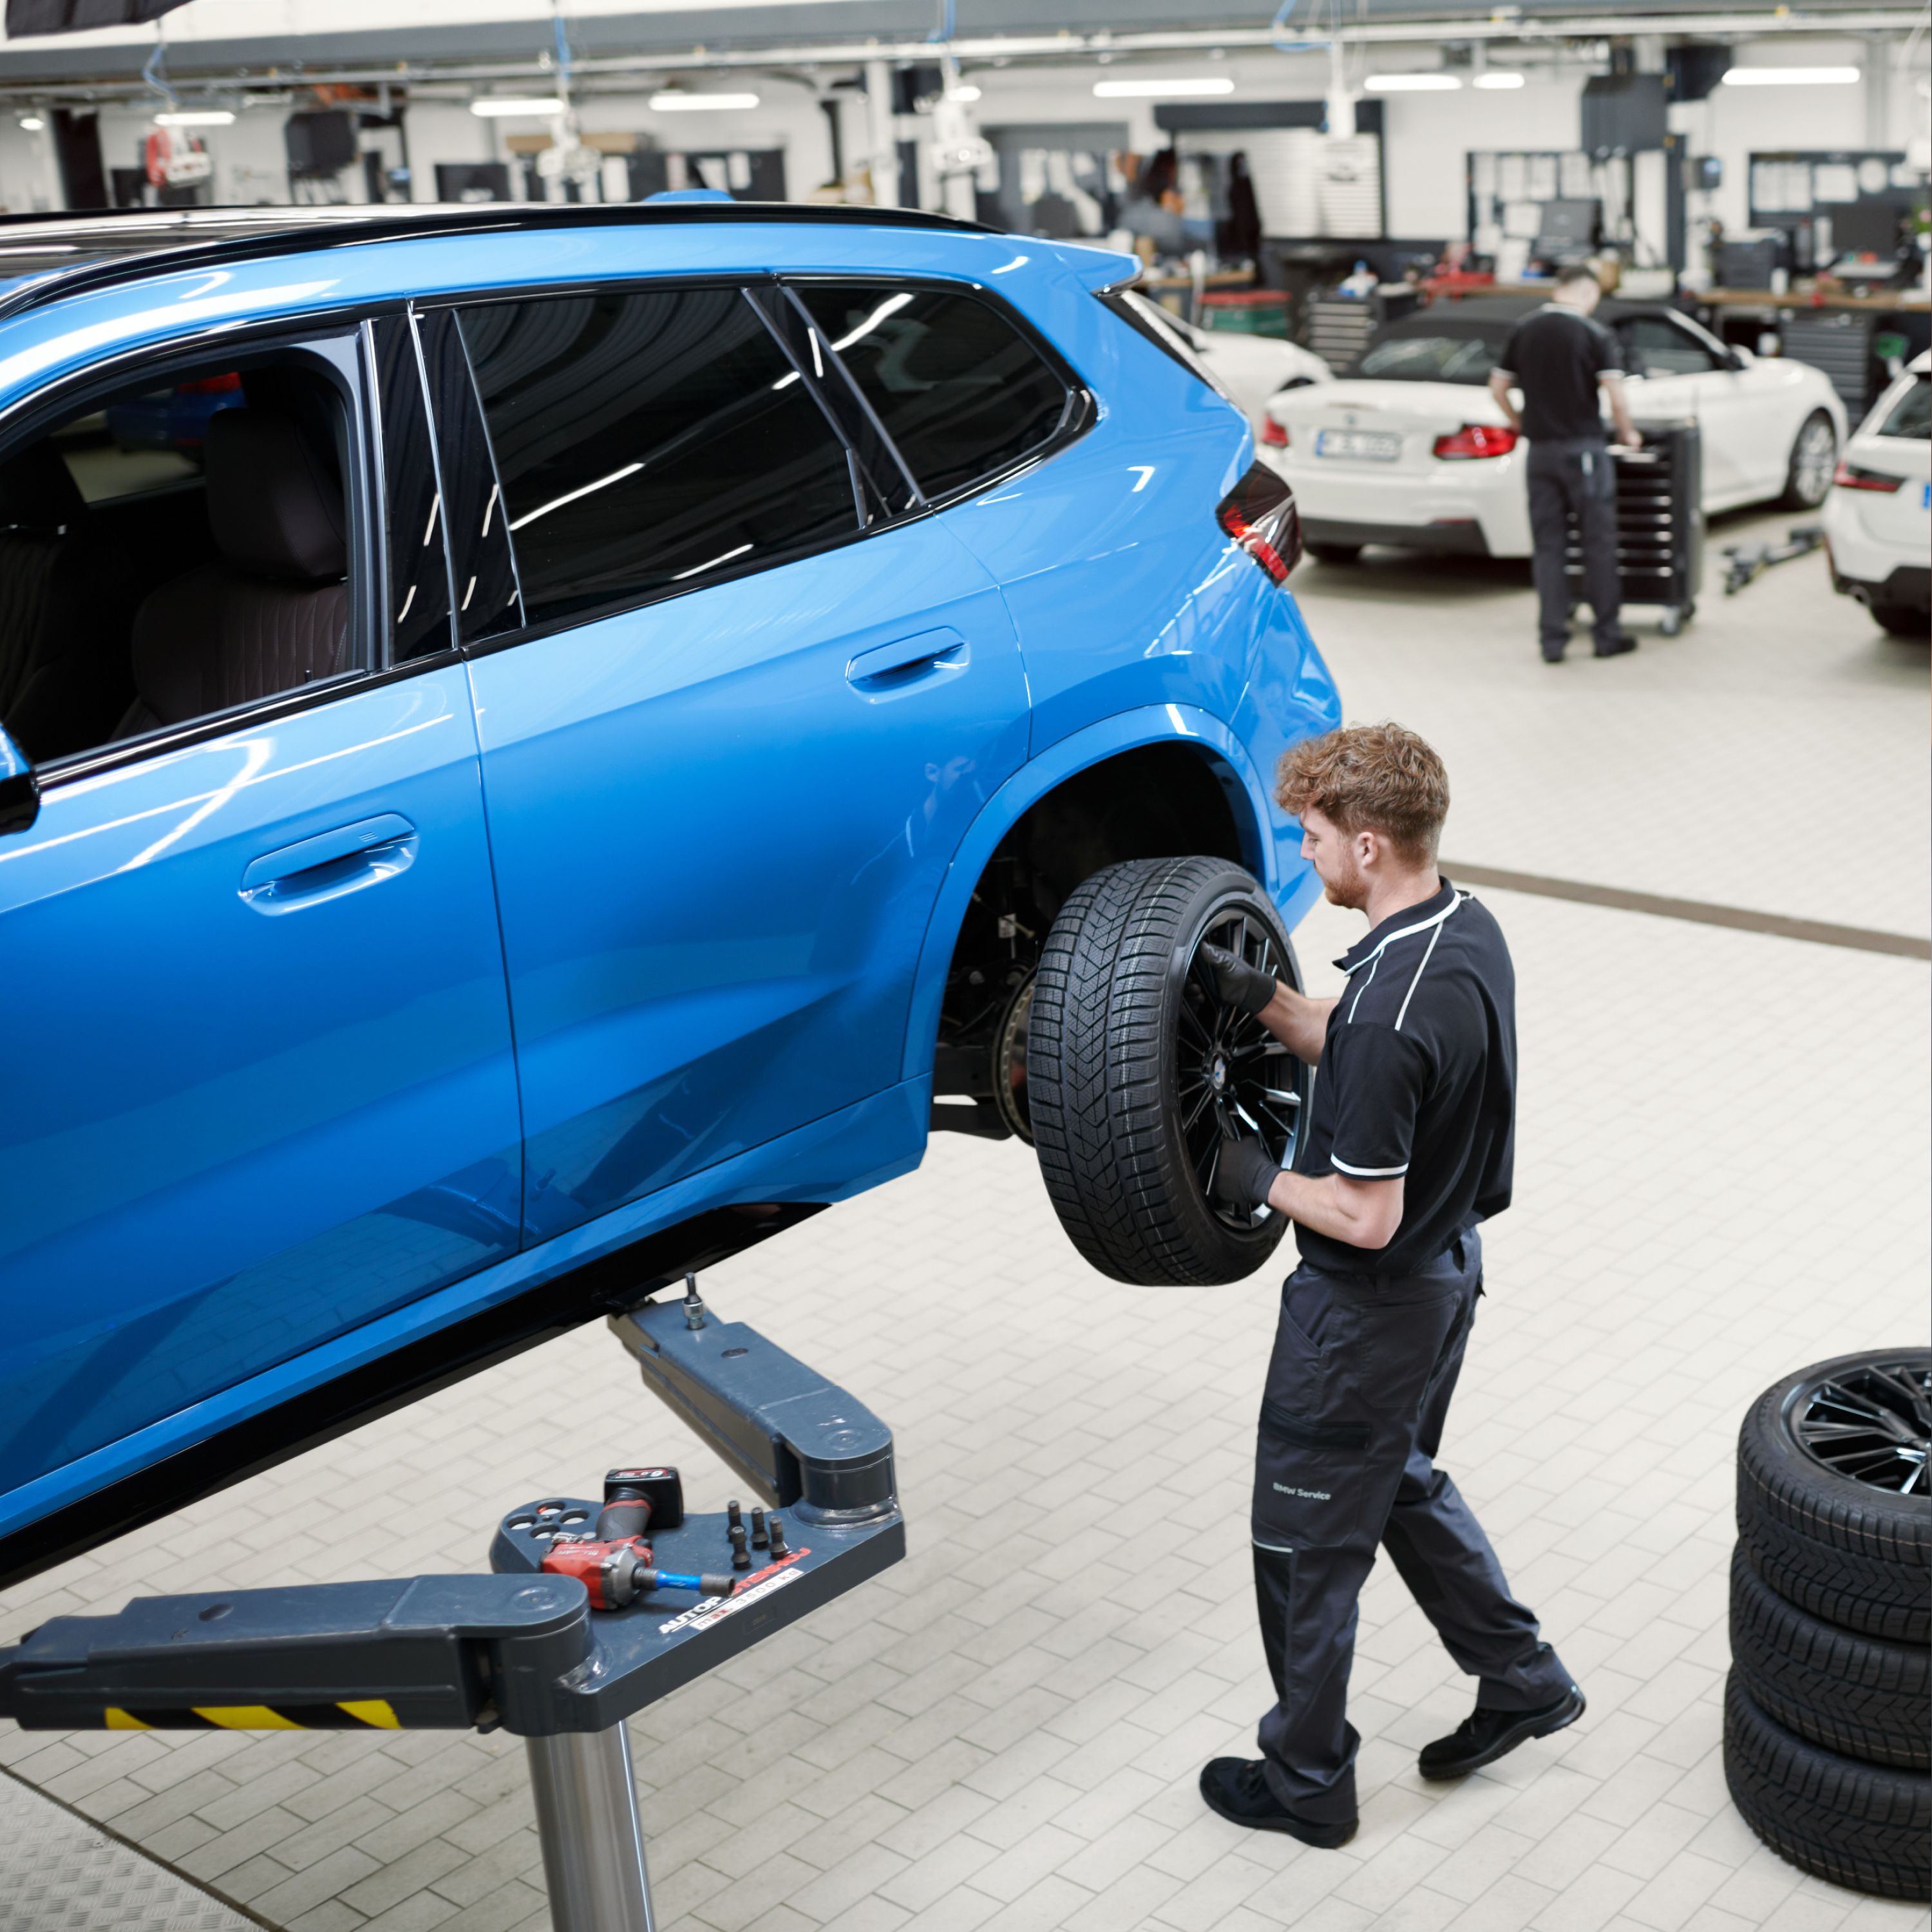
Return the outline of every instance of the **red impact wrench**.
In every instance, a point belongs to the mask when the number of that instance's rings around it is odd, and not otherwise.
[[[609,1471],[604,1480],[604,1501],[591,1536],[581,1540],[556,1539],[545,1553],[541,1568],[547,1574],[575,1576],[585,1585],[593,1610],[622,1609],[650,1592],[662,1588],[687,1589],[708,1596],[730,1596],[736,1586],[731,1576],[670,1572],[655,1568],[646,1534],[652,1523],[664,1529],[676,1528],[684,1520],[681,1484],[676,1469],[656,1466]]]

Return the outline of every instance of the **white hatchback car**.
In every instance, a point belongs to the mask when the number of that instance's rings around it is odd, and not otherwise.
[[[1864,604],[1877,623],[1889,633],[1928,640],[1932,605],[1932,352],[1921,354],[1886,390],[1846,447],[1825,507],[1823,521],[1834,588]]]
[[[1355,370],[1337,381],[1273,398],[1261,433],[1262,454],[1295,490],[1310,554],[1325,562],[1350,562],[1367,543],[1516,558],[1532,554],[1522,444],[1486,386],[1514,323],[1537,306],[1534,298],[1492,297],[1431,308],[1378,330]],[[1775,499],[1798,509],[1815,508],[1826,496],[1847,420],[1844,406],[1823,372],[1798,362],[1761,358],[1722,344],[1689,318],[1668,308],[1605,301],[1597,316],[1621,338],[1630,410],[1638,422],[1697,420],[1702,429],[1702,504],[1707,513]]]

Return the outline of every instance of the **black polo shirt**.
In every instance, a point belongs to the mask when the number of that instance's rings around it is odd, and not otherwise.
[[[1523,434],[1532,441],[1603,437],[1598,386],[1600,377],[1622,374],[1620,348],[1612,332],[1575,308],[1551,302],[1515,324],[1496,368],[1522,388]]]
[[[1486,908],[1444,879],[1434,897],[1384,920],[1337,962],[1349,980],[1328,1024],[1308,1125],[1296,1154],[1295,1171],[1312,1177],[1333,1172],[1365,1180],[1405,1177],[1404,1216],[1393,1240],[1381,1251],[1358,1248],[1297,1225],[1304,1259],[1330,1271],[1396,1275],[1411,1273],[1442,1253],[1458,1233],[1508,1207],[1511,1196],[1516,1049],[1512,962],[1498,923]]]

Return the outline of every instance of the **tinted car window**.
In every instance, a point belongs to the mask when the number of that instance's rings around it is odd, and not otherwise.
[[[452,314],[443,310],[416,317],[418,340],[433,409],[446,537],[450,550],[459,640],[466,644],[519,626],[523,621],[505,512],[488,439],[457,322]]]
[[[536,622],[699,583],[712,573],[774,560],[814,542],[856,532],[857,514],[846,450],[753,306],[737,289],[707,288],[538,298],[464,309],[460,320],[494,450],[528,621]]]
[[[1617,325],[1627,368],[1634,374],[1654,375],[1695,374],[1709,372],[1714,366],[1714,359],[1702,344],[1687,332],[1662,318],[1640,316]]]
[[[798,286],[797,293],[853,376],[927,496],[941,495],[988,475],[1048,441],[1064,419],[1070,400],[1066,385],[1016,328],[987,304],[969,296],[867,285]]]
[[[1354,373],[1357,376],[1382,380],[1485,385],[1495,364],[1503,338],[1461,334],[1406,334],[1388,337],[1370,346]]]
[[[1932,380],[1922,374],[1898,400],[1878,431],[1882,436],[1924,440],[1932,434]]]
[[[374,325],[374,355],[381,410],[384,479],[388,516],[392,659],[397,664],[452,647],[449,584],[441,496],[437,488],[422,376],[410,317],[387,316]]]

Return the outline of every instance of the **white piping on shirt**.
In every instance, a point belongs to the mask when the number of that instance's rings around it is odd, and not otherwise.
[[[1443,929],[1439,923],[1431,935],[1430,941],[1397,1014],[1393,1030],[1400,1032],[1408,1005]],[[1460,896],[1456,904],[1462,902]]]
[[[1348,1023],[1352,1024],[1356,1007],[1362,994],[1372,982],[1379,962],[1380,948],[1374,956],[1375,963],[1371,968],[1370,972],[1362,988],[1356,994],[1349,1006]]]
[[[1358,962],[1354,970],[1359,971],[1360,964],[1372,962],[1378,965],[1380,956],[1387,947],[1398,940],[1439,926],[1470,898],[1468,894],[1458,892],[1448,906],[1428,919],[1400,929],[1388,935],[1368,957],[1368,962]],[[1359,1002],[1361,993],[1358,992],[1349,1006],[1348,1021],[1352,1024],[1356,1006]],[[1375,976],[1372,965],[1369,980],[1364,982],[1362,991],[1365,992]],[[1406,1012],[1407,1001],[1406,998],[1403,1010]],[[1431,940],[1431,951],[1435,942]]]
[[[1406,1162],[1398,1166],[1377,1168],[1354,1167],[1342,1162],[1331,1154],[1330,1156],[1331,1166],[1352,1178],[1360,1179],[1378,1179],[1401,1177],[1408,1172],[1409,1164]]]

